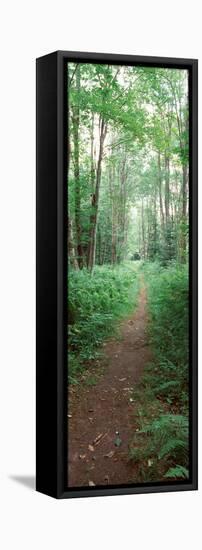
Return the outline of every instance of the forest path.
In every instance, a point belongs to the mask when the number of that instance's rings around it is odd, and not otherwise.
[[[100,377],[96,385],[92,386],[71,386],[69,391],[68,446],[68,487],[80,487],[92,485],[100,486],[135,483],[135,465],[129,460],[128,445],[134,434],[136,427],[135,415],[137,404],[133,401],[132,396],[135,384],[139,381],[145,365],[151,360],[151,351],[149,347],[146,331],[147,319],[147,299],[145,286],[142,280],[138,304],[134,314],[122,322],[120,326],[120,340],[111,339],[104,344],[105,363],[104,372]]]

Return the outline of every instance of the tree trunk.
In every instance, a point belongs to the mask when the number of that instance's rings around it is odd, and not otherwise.
[[[169,222],[169,212],[170,194],[170,160],[168,155],[166,153],[165,155],[165,216],[166,226],[168,226]]]
[[[113,171],[110,167],[109,176],[109,182],[111,201],[111,222],[112,226],[111,243],[111,261],[112,265],[115,265],[116,261],[116,213],[115,199],[114,192],[114,183],[115,173],[114,168],[113,166]]]
[[[186,227],[187,221],[187,193],[188,175],[187,166],[188,165],[184,164],[182,170],[183,170],[182,189],[182,214],[181,218],[180,237],[180,241],[179,245],[180,251],[179,258],[181,263],[185,263],[186,262],[187,240],[187,231]]]
[[[160,215],[161,223],[163,231],[164,233],[164,227],[165,223],[164,216],[163,202],[162,195],[162,182],[161,165],[161,156],[159,151],[158,153],[158,172],[159,190],[159,199],[160,211]]]
[[[115,215],[114,200],[112,196],[112,248],[111,263],[114,265],[116,262],[116,232]]]
[[[101,228],[99,224],[97,230],[98,235],[98,239],[97,256],[97,261],[99,265],[102,265],[102,243]]]
[[[70,265],[76,270],[78,270],[79,267],[78,264],[75,251],[74,240],[73,232],[72,221],[70,217],[68,217],[68,256],[70,260]]]
[[[91,126],[90,140],[91,156],[91,171],[90,175],[92,195],[94,193],[95,177],[95,171],[94,152],[94,113],[92,113]]]
[[[120,231],[119,232],[118,261],[121,262],[124,258],[124,250],[126,243],[126,180],[127,176],[126,165],[126,155],[124,152],[124,158],[123,156],[120,174],[120,196],[119,200],[120,204],[119,209],[120,209],[119,224]]]
[[[145,235],[144,218],[144,201],[142,197],[141,210],[142,226],[142,249],[143,259],[145,259]]]
[[[185,163],[183,166],[183,173],[182,190],[182,215],[185,220],[186,220],[187,214],[187,187],[188,173],[187,166]]]
[[[92,208],[92,212],[90,222],[89,250],[88,259],[88,269],[92,272],[94,265],[95,261],[96,239],[97,221],[98,217],[99,195],[101,179],[101,170],[103,157],[104,147],[104,143],[107,131],[107,125],[102,117],[100,119],[100,136],[99,153],[96,171],[95,184],[95,191],[92,196],[92,200],[91,204]]]
[[[80,183],[80,177],[79,154],[79,134],[80,112],[79,106],[80,84],[80,65],[78,64],[76,71],[76,89],[77,95],[76,104],[72,107],[73,115],[73,131],[74,153],[74,168],[75,190],[75,221],[77,241],[77,248],[78,264],[80,269],[84,268],[83,267],[83,256],[84,258],[82,243],[82,237],[81,214],[81,206]]]
[[[101,261],[101,265],[103,265],[105,262],[106,253],[107,243],[107,239],[105,235],[105,238],[102,251]]]
[[[182,169],[182,205],[181,222],[181,226],[179,236],[179,256],[180,262],[185,263],[186,261],[187,239],[186,222],[187,224],[187,198],[188,176],[188,169],[187,162],[184,157],[185,149],[187,145],[188,148],[188,131],[189,127],[188,108],[188,96],[187,94],[186,107],[187,107],[186,111],[185,120],[183,121],[181,106],[181,100],[180,96],[178,101],[175,93],[174,92],[175,106],[178,128],[180,148],[181,149]]]

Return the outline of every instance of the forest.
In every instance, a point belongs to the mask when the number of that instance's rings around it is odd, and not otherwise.
[[[189,116],[188,71],[183,69],[80,63],[68,63],[68,159],[68,344],[69,414],[70,429],[69,452],[73,449],[79,452],[70,426],[74,416],[77,442],[82,432],[86,395],[97,411],[97,401],[104,398],[104,393],[115,392],[103,411],[106,426],[110,412],[114,419],[110,421],[102,447],[114,445],[113,449],[101,456],[100,447],[91,469],[89,446],[94,451],[98,444],[87,441],[102,430],[102,410],[96,413],[95,435],[91,425],[85,435],[78,461],[69,471],[71,485],[95,485],[184,479],[189,477],[188,372],[188,315],[189,285],[188,274],[189,252]],[[130,385],[126,396],[119,386],[121,381],[129,379]],[[118,355],[112,353],[114,342],[121,342]],[[122,452],[121,459],[113,454],[115,449]],[[131,356],[126,357],[127,341]],[[116,405],[120,398],[121,416]],[[105,470],[107,475],[102,478],[99,472]],[[113,390],[115,377],[119,381]],[[106,465],[103,456],[110,457]]]

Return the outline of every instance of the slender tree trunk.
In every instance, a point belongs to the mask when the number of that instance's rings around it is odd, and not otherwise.
[[[94,193],[95,177],[95,171],[94,152],[94,113],[92,113],[91,126],[90,140],[91,154],[91,171],[90,175],[91,185],[92,194]]]
[[[138,252],[141,257],[141,228],[140,217],[138,217]]]
[[[143,257],[145,260],[145,235],[144,218],[144,201],[142,197],[141,206],[141,213],[142,229],[142,249]]]
[[[157,189],[155,184],[154,193],[153,209],[154,215],[154,220],[153,225],[154,225],[153,229],[154,235],[154,252],[153,250],[154,259],[155,259],[157,252],[157,217]]]
[[[103,265],[105,262],[106,255],[107,243],[107,239],[105,236],[105,238],[102,251],[101,265]]]
[[[159,190],[159,196],[160,214],[161,224],[163,232],[164,232],[164,227],[165,223],[164,216],[163,202],[162,195],[162,180],[161,163],[161,155],[159,151],[158,154],[158,172]]]
[[[126,180],[127,176],[126,167],[126,154],[124,154],[120,174],[120,218],[119,225],[120,229],[119,234],[119,252],[118,254],[119,258],[119,262],[123,260],[124,256],[124,250],[126,243]]]
[[[165,216],[166,226],[168,226],[169,222],[169,214],[170,196],[170,160],[168,155],[166,153],[165,155]]]
[[[97,255],[98,264],[101,265],[102,265],[102,243],[101,228],[99,224],[98,225],[97,232],[98,236],[98,240]]]
[[[104,143],[107,131],[107,125],[102,117],[100,119],[100,136],[99,153],[96,171],[95,184],[95,191],[92,196],[92,204],[91,202],[92,209],[92,213],[90,223],[90,233],[89,244],[90,244],[88,260],[88,268],[92,271],[95,261],[96,239],[97,221],[98,217],[99,195],[101,179],[101,173],[103,156],[104,148]]]
[[[80,269],[84,268],[83,267],[83,256],[82,237],[81,214],[81,205],[80,182],[80,177],[79,154],[79,134],[80,112],[79,106],[80,86],[80,65],[78,64],[76,71],[76,104],[72,107],[73,115],[73,131],[74,153],[74,168],[75,190],[75,221],[77,240],[77,246],[78,264]]]
[[[76,271],[79,267],[78,264],[75,251],[74,240],[73,232],[72,221],[70,217],[68,217],[68,256],[70,260],[70,263]]]
[[[187,214],[187,193],[188,175],[187,164],[183,165],[183,174],[182,191],[182,215],[185,220],[186,220]]]
[[[112,265],[115,265],[116,261],[116,209],[114,191],[114,181],[115,175],[114,166],[113,169],[110,166],[109,173],[109,186],[111,201],[111,224],[112,228],[111,233],[111,261]]]
[[[185,263],[186,262],[187,240],[187,231],[186,227],[187,221],[187,193],[188,177],[188,173],[187,166],[185,163],[182,168],[182,176],[183,174],[182,183],[182,213],[181,218],[180,239],[180,251],[179,258],[181,263]]]
[[[94,223],[94,212],[95,190],[95,172],[94,151],[94,113],[92,113],[91,123],[90,134],[90,154],[91,158],[90,171],[91,195],[91,206],[90,223],[89,238],[87,252],[87,267],[89,268],[91,263],[92,247],[91,237],[92,227]]]
[[[187,223],[187,199],[188,177],[188,167],[184,157],[185,155],[185,149],[188,145],[188,129],[189,125],[188,112],[188,95],[186,102],[186,109],[185,120],[183,121],[181,105],[181,99],[179,95],[178,101],[174,90],[175,108],[176,113],[178,128],[179,140],[181,152],[182,166],[182,206],[181,221],[181,225],[179,233],[179,258],[180,262],[185,263],[186,261],[187,239],[186,223]]]
[[[112,255],[111,260],[113,265],[115,265],[116,261],[116,230],[115,215],[114,200],[112,197]]]

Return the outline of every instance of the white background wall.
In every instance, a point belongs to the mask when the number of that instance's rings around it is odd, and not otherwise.
[[[2,506],[0,536],[2,549],[32,549],[76,548],[92,550],[128,548],[166,550],[192,547],[197,550],[201,547],[200,502],[200,492],[82,499],[67,501],[57,501],[37,493],[15,479],[19,476],[34,476],[35,467],[35,58],[55,50],[77,50],[180,57],[201,58],[201,31],[200,2],[196,0],[143,1],[127,0],[120,4],[117,0],[90,0],[66,2],[62,0],[55,2],[45,0],[25,1],[4,0],[1,7],[0,30],[1,49],[0,122],[1,139],[0,182],[0,278],[0,312],[1,316],[0,337],[1,368],[0,397],[0,452],[1,474],[0,502]],[[33,486],[32,477],[28,483]],[[201,216],[199,218],[201,232]]]

